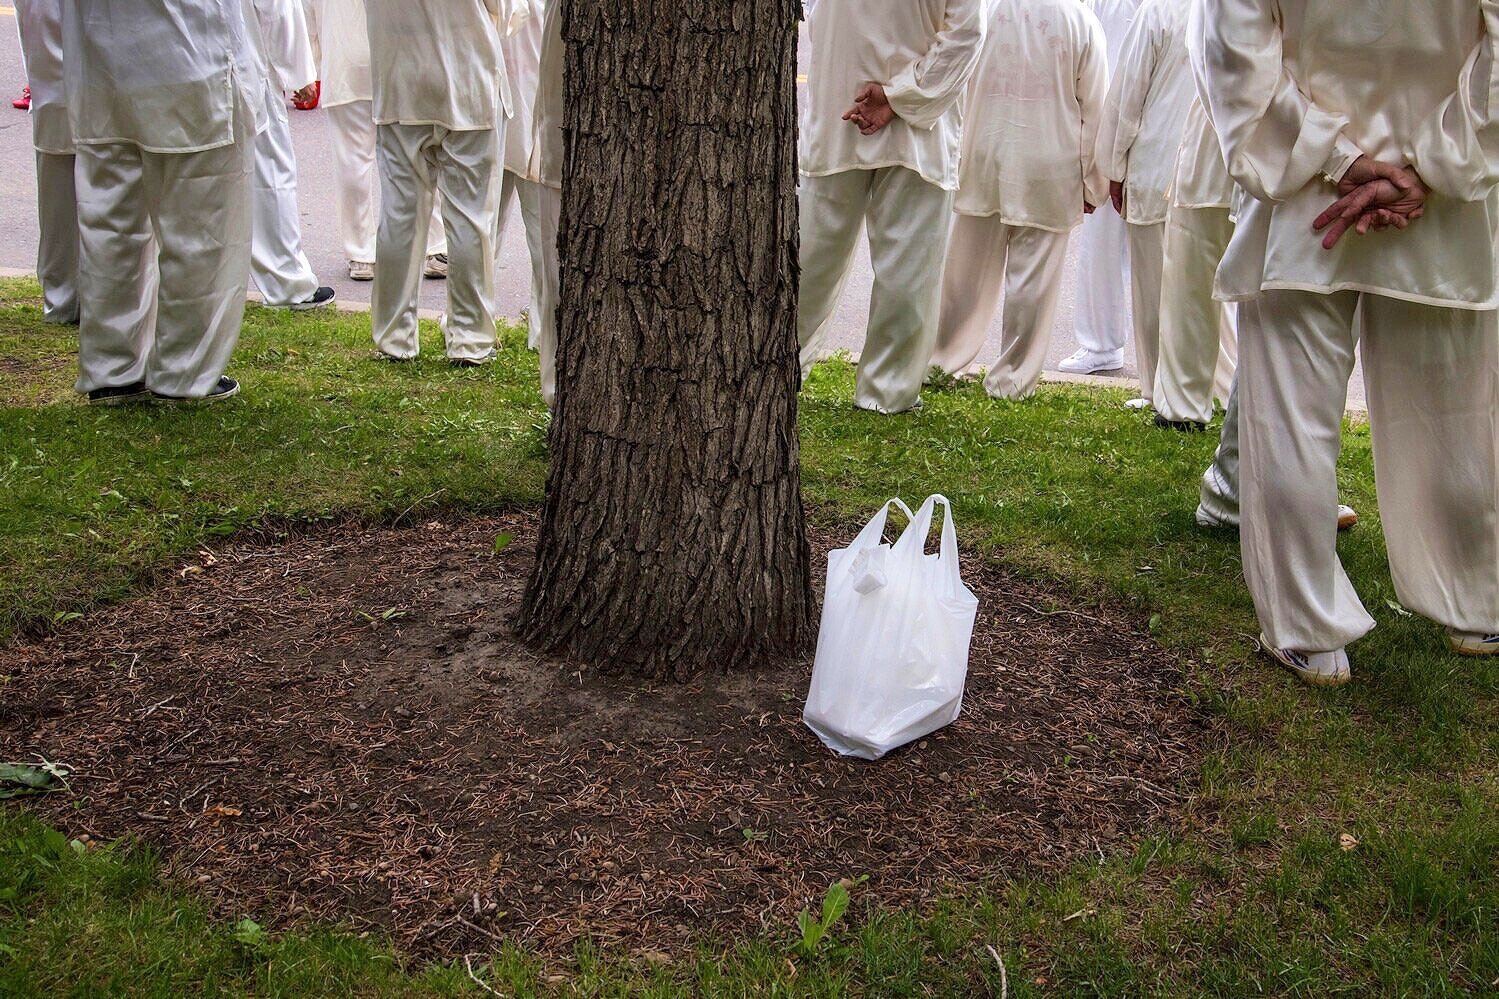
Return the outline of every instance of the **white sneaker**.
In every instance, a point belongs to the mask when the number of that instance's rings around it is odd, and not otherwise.
[[[1271,645],[1262,633],[1259,639],[1262,649],[1279,664],[1310,685],[1324,687],[1337,687],[1347,684],[1351,678],[1351,667],[1345,650],[1340,649],[1334,652],[1322,652],[1308,653],[1279,649]]]
[[[1123,367],[1123,355],[1098,354],[1083,348],[1059,363],[1058,370],[1073,374],[1092,374],[1102,371],[1117,370]]]
[[[423,275],[426,279],[445,279],[449,272],[449,260],[446,253],[429,255],[425,259]]]
[[[348,264],[348,275],[351,280],[358,282],[368,282],[374,280],[374,264],[371,262],[350,260]]]
[[[1126,401],[1123,405],[1128,409],[1138,411],[1143,411],[1151,408],[1152,404],[1150,400],[1142,397],[1137,397]]]
[[[1338,508],[1338,529],[1340,532],[1350,530],[1357,525],[1359,521],[1359,517],[1356,511],[1351,506],[1340,504]]]
[[[1499,656],[1499,634],[1470,633],[1448,628],[1447,635],[1448,643],[1453,652],[1463,656],[1478,657]]]

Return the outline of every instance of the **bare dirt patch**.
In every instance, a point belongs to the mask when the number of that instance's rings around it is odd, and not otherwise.
[[[811,661],[750,675],[708,675],[686,686],[636,683],[541,657],[512,641],[508,625],[532,560],[535,519],[523,514],[392,529],[332,528],[207,551],[146,596],[100,612],[50,638],[0,651],[0,759],[40,756],[77,767],[73,799],[43,798],[35,806],[66,831],[106,840],[132,833],[165,850],[171,873],[204,886],[225,913],[277,923],[308,914],[386,928],[408,949],[445,955],[511,938],[551,950],[581,938],[674,952],[698,934],[786,926],[835,879],[870,874],[860,896],[872,905],[915,906],[992,877],[1052,867],[1125,839],[1166,816],[1195,772],[1205,734],[1177,664],[1121,614],[1077,604],[974,559],[964,573],[982,601],[964,713],[957,724],[874,765],[835,758],[799,722]],[[813,539],[819,552],[846,542],[852,531]],[[497,556],[494,541],[504,531],[515,541]]]

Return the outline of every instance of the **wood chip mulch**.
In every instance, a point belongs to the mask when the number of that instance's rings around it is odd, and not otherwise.
[[[71,794],[34,799],[34,807],[67,832],[105,840],[133,834],[163,850],[170,874],[208,891],[223,914],[277,924],[315,916],[388,931],[411,952],[446,956],[511,940],[554,953],[578,940],[678,953],[699,936],[786,928],[838,878],[871,876],[856,893],[863,905],[919,906],[995,877],[1045,870],[1119,846],[1170,816],[1196,773],[1207,734],[1180,667],[1121,612],[1093,608],[970,558],[964,576],[982,600],[964,712],[957,724],[874,764],[838,759],[799,723],[810,661],[752,675],[709,675],[690,685],[655,685],[593,673],[518,646],[507,628],[532,560],[535,517],[521,514],[393,528],[335,527],[230,543],[183,566],[145,596],[99,611],[47,638],[0,650],[0,760],[48,759],[76,767]],[[847,543],[849,531],[813,538],[818,553]],[[515,540],[495,555],[495,537],[505,531]]]

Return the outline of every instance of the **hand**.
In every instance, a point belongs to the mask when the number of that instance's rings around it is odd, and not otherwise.
[[[1120,182],[1110,181],[1110,199],[1117,214],[1124,218],[1125,211],[1126,197],[1124,185]]]
[[[1423,215],[1427,192],[1421,179],[1413,168],[1397,166],[1362,155],[1349,169],[1339,184],[1340,198],[1314,221],[1313,227],[1316,232],[1326,231],[1322,244],[1325,249],[1333,249],[1350,227],[1359,234],[1391,228],[1402,230]]]
[[[292,93],[293,101],[298,104],[310,104],[313,100],[316,93],[316,83],[312,83]]]
[[[1090,203],[1085,200],[1083,204],[1083,211],[1085,215],[1092,215],[1096,210],[1096,206]]]
[[[883,86],[877,83],[869,83],[862,87],[855,96],[855,105],[843,114],[842,119],[851,122],[866,136],[875,134],[888,125],[895,117],[895,113],[886,96]]]

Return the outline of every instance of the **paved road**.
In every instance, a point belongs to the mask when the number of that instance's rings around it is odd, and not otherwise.
[[[24,87],[24,73],[10,7],[0,7],[0,122],[0,267],[34,268],[37,226],[34,199],[34,163],[27,116],[9,107],[9,100]],[[349,282],[332,207],[332,164],[330,128],[323,112],[290,112],[300,171],[300,206],[306,252],[322,281],[335,287],[342,301],[369,302],[370,285]],[[506,225],[499,257],[496,307],[501,314],[516,317],[529,301],[529,265],[518,210],[513,210]],[[830,346],[857,352],[861,345],[871,282],[867,251],[862,247],[844,298],[836,314]],[[1070,253],[1048,365],[1049,369],[1075,349],[1072,330],[1077,268],[1076,253]],[[427,281],[422,292],[422,307],[441,309],[444,303],[443,283]],[[978,362],[985,364],[998,354],[1000,333],[997,318]],[[1132,344],[1126,348],[1126,376],[1134,376]],[[802,71],[806,72],[807,48],[804,34],[800,60]],[[1355,395],[1362,398],[1361,387],[1355,382]]]

